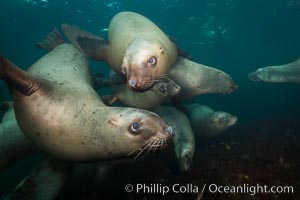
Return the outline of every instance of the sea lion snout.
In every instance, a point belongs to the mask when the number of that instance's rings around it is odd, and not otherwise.
[[[261,81],[262,80],[258,73],[257,72],[253,72],[249,74],[248,77],[250,80],[255,81]]]
[[[137,84],[137,80],[132,79],[128,81],[128,84],[130,88],[135,89]]]
[[[132,90],[136,92],[144,92],[150,89],[152,85],[153,81],[149,80],[148,81],[144,79],[140,79],[130,78],[127,83],[128,87]]]

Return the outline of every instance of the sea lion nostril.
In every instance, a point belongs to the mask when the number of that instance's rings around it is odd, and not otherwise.
[[[166,130],[168,134],[172,135],[173,133],[173,129],[170,125]]]
[[[137,84],[137,81],[135,80],[130,80],[129,79],[128,84],[130,87],[135,88]]]

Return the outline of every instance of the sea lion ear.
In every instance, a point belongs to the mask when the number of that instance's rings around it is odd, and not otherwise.
[[[114,126],[116,126],[117,128],[118,124],[116,119],[110,119],[112,120],[107,121]]]

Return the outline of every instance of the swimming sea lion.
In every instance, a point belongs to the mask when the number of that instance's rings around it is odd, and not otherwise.
[[[198,95],[205,94],[219,93],[226,94],[230,93],[237,89],[237,86],[229,75],[220,70],[200,64],[179,56],[178,57],[175,63],[171,68],[169,74],[171,79],[175,81],[177,84],[181,86],[181,93],[174,98],[178,100],[181,99],[186,99],[191,98]]]
[[[111,159],[125,157],[130,153],[145,146],[152,149],[154,143],[156,149],[158,142],[160,147],[165,146],[165,142],[169,139],[173,132],[171,127],[166,125],[157,115],[149,111],[130,108],[110,107],[105,106],[101,99],[92,87],[92,81],[87,62],[86,57],[74,47],[70,44],[61,44],[40,59],[28,69],[28,73],[22,70],[3,57],[0,57],[0,76],[8,85],[12,94],[14,102],[14,107],[17,121],[22,131],[38,146],[43,150],[48,153],[59,158],[71,161],[86,161],[100,159]]]
[[[127,78],[127,83],[130,88],[136,91],[146,91],[153,85],[156,80],[168,73],[170,66],[175,62],[177,55],[177,51],[176,46],[163,31],[147,18],[139,14],[131,12],[120,12],[113,17],[110,23],[109,28],[108,42],[106,42],[101,38],[80,29],[78,27],[65,24],[62,25],[62,29],[71,42],[77,47],[81,49],[90,57],[97,60],[105,60],[118,74],[125,74]]]
[[[193,129],[195,135],[199,136],[199,137],[207,139],[212,138],[218,135],[229,127],[233,125],[237,122],[237,117],[234,116],[228,113],[220,111],[215,111],[209,107],[204,105],[196,104],[192,104],[188,106],[186,106],[187,110],[187,114]]]
[[[189,120],[185,114],[179,111],[174,107],[164,106],[159,106],[153,111],[156,113],[166,122],[171,125],[176,133],[173,138],[173,144],[174,142],[176,156],[178,160],[180,170],[183,171],[187,171],[191,165],[192,164],[195,148],[195,140],[193,131],[190,124]]]
[[[104,102],[108,104],[109,105],[111,105],[116,102],[120,102],[123,106],[145,109],[150,109],[154,108],[159,105],[166,99],[169,97],[179,94],[180,90],[180,86],[170,79],[164,79],[160,81],[155,83],[153,87],[149,90],[143,93],[138,93],[134,92],[127,87],[126,84],[112,86],[112,95],[108,96],[105,97]]]
[[[270,66],[262,68],[260,68],[253,72],[248,75],[249,79],[253,81],[260,81],[272,83],[300,83],[300,58],[299,58],[295,61],[287,64],[275,66]]]

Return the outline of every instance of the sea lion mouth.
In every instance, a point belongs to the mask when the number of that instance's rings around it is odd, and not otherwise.
[[[229,89],[227,93],[228,94],[229,94],[233,92],[238,89],[238,85],[233,82],[230,84],[230,85]]]
[[[261,81],[261,78],[255,73],[250,73],[248,76],[249,79],[253,81],[258,81],[256,82]]]
[[[145,79],[147,80],[143,79],[139,80],[139,79],[130,78],[127,83],[128,87],[135,92],[140,92],[142,93],[150,89],[151,89],[151,88],[154,84],[154,83],[153,79]]]

